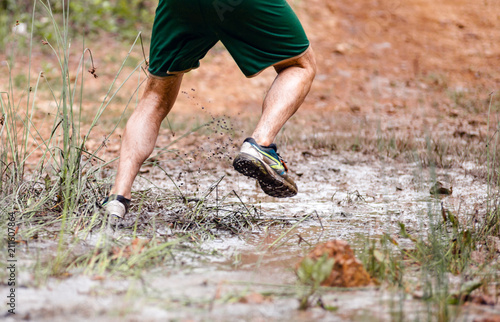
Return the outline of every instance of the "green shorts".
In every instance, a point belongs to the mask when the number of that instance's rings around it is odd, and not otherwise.
[[[160,0],[156,12],[151,41],[149,72],[153,75],[161,77],[184,72],[199,67],[199,62],[214,45],[220,40],[232,56],[244,74],[248,77],[254,76],[266,68],[282,61],[299,56],[305,52],[309,46],[309,41],[297,17],[285,0]]]

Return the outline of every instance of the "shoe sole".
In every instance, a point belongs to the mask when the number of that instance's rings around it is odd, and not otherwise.
[[[288,181],[279,175],[265,163],[251,155],[244,153],[240,153],[233,162],[233,166],[235,170],[244,175],[255,179],[258,181],[261,188],[265,193],[273,197],[281,198],[294,197],[297,193],[297,188],[295,184]]]

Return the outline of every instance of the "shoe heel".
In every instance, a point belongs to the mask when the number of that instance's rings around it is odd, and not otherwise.
[[[268,172],[258,159],[250,155],[244,153],[240,153],[233,162],[233,166],[235,170],[244,175],[256,179],[258,179],[264,175],[266,175]]]

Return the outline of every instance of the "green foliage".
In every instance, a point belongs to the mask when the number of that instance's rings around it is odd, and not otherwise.
[[[58,63],[51,67],[50,80],[41,73],[32,76],[29,69],[27,75],[20,73],[11,73],[16,59],[16,53],[24,49],[22,42],[10,43],[9,61],[6,65],[10,76],[9,81],[0,91],[0,201],[10,205],[9,210],[28,217],[48,208],[63,213],[61,225],[63,232],[67,217],[80,208],[78,212],[89,214],[95,212],[95,204],[87,201],[100,198],[99,187],[92,187],[103,165],[96,156],[102,146],[91,152],[86,149],[85,143],[103,112],[119,91],[111,92],[116,80],[112,84],[96,114],[87,133],[81,131],[85,79],[92,76],[85,72],[94,70],[92,55],[90,50],[86,49],[75,58],[81,64],[74,72],[74,80],[70,77],[69,62],[73,58],[69,51],[72,38],[69,32],[71,17],[65,14],[57,14],[52,9],[61,6],[60,10],[65,13],[69,12],[68,2],[60,1],[56,3],[35,1],[32,13],[32,21],[43,18],[47,19],[50,27],[46,30],[55,40],[46,47],[57,59]],[[39,90],[49,93],[57,111],[48,117],[50,124],[43,124],[51,129],[50,134],[40,131],[40,124],[34,121],[35,106],[38,101]],[[36,165],[32,165],[32,181],[26,181],[25,174],[26,161],[35,153],[41,154]],[[0,5],[5,8],[21,8],[23,3],[3,2]],[[27,35],[30,44],[34,41]],[[31,56],[31,46],[27,56]],[[133,45],[139,40],[137,36]],[[126,78],[131,77],[135,71]]]
[[[404,224],[400,223],[400,234],[403,238],[407,238],[414,242],[415,248],[412,250],[404,250],[407,256],[420,263],[425,263],[430,264],[432,269],[440,268],[447,272],[458,274],[462,273],[469,267],[471,259],[472,252],[484,237],[477,231],[471,231],[472,224],[461,224],[452,212],[442,208],[441,213],[441,217],[435,225],[431,225],[431,230],[426,238],[416,238],[408,233]]]
[[[22,29],[22,28],[26,27],[31,18],[31,10],[32,6],[28,4],[28,1],[4,0],[0,0],[0,52],[3,52],[5,46],[13,41],[12,37],[12,33],[22,33],[22,36],[26,36]],[[20,26],[18,25],[23,24]]]
[[[363,264],[369,275],[377,280],[384,280],[396,285],[402,285],[403,273],[403,263],[401,259],[401,255],[393,251],[392,244],[397,245],[397,242],[385,233],[379,240],[367,240],[364,242],[365,248],[363,252],[359,256]]]
[[[324,254],[322,257],[316,260],[308,257],[305,257],[301,263],[297,271],[297,276],[300,283],[309,286],[308,290],[305,293],[300,300],[300,304],[299,309],[304,310],[308,308],[311,304],[311,299],[315,293],[316,293],[322,282],[326,280],[330,275],[332,271],[335,261],[333,258],[328,258],[327,254]]]
[[[316,288],[320,286],[322,282],[326,280],[330,274],[333,268],[335,261],[333,258],[328,258],[326,253],[320,259],[316,260],[307,257],[302,261],[297,273],[300,282],[306,285],[310,285]]]
[[[364,250],[358,254],[366,269],[371,276],[395,286],[406,292],[414,287],[408,279],[403,279],[403,275],[411,275],[411,271],[421,274],[417,287],[422,293],[420,297],[428,304],[430,314],[436,315],[440,321],[446,321],[451,318],[452,312],[448,306],[462,304],[472,292],[487,283],[488,278],[495,278],[495,269],[488,271],[489,262],[495,262],[496,255],[494,249],[485,255],[484,263],[476,262],[471,255],[478,245],[486,245],[488,239],[496,233],[499,221],[498,210],[494,209],[481,224],[476,224],[474,217],[469,221],[460,220],[454,213],[448,210],[437,200],[431,200],[427,215],[428,228],[424,234],[415,234],[409,231],[403,223],[399,223],[400,228],[399,237],[408,240],[403,247],[398,241],[386,234],[377,240],[364,240]],[[457,291],[452,291],[455,287],[450,280],[450,275],[465,278]]]
[[[33,32],[36,37],[40,37],[51,41],[56,39],[52,27],[54,18],[60,25],[65,14],[68,18],[68,31],[71,36],[84,35],[91,38],[102,35],[103,32],[114,33],[119,37],[128,38],[135,37],[140,30],[150,30],[153,19],[156,2],[149,0],[104,0],[70,1],[65,2],[53,0],[40,1],[36,0],[0,0],[0,49],[9,44],[7,38],[19,22],[25,28],[31,27],[31,17],[34,6],[36,9],[33,25]],[[41,10],[42,4],[49,7],[54,17],[46,17],[45,12]],[[27,40],[27,34],[23,35]],[[68,5],[63,7],[63,3]]]
[[[70,2],[70,12],[72,16],[70,24],[73,32],[79,32],[83,31],[86,35],[99,33],[101,31],[116,33],[123,37],[131,37],[135,36],[140,28],[141,23],[151,23],[153,19],[153,1],[133,0],[128,1],[120,0],[90,0],[85,2],[79,1]]]

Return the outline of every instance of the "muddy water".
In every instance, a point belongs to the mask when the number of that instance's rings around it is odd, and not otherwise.
[[[167,320],[224,321],[345,321],[427,320],[427,309],[424,302],[414,300],[406,295],[373,287],[362,290],[338,290],[323,294],[323,302],[338,309],[332,312],[317,308],[304,312],[298,312],[298,290],[293,269],[300,256],[317,243],[331,239],[347,240],[356,248],[366,237],[375,238],[384,233],[396,234],[402,221],[413,234],[424,233],[429,221],[428,211],[442,205],[459,216],[469,216],[479,209],[484,209],[487,187],[477,182],[463,169],[424,171],[415,164],[398,164],[353,154],[307,155],[298,152],[291,159],[292,176],[297,179],[300,194],[290,199],[275,199],[265,196],[254,182],[229,169],[174,174],[182,184],[181,188],[186,195],[200,194],[221,177],[225,177],[206,201],[216,204],[220,202],[243,202],[254,207],[260,216],[270,218],[286,218],[289,223],[256,230],[240,236],[222,235],[201,245],[201,249],[215,253],[208,259],[190,261],[187,265],[171,268],[159,268],[143,273],[140,279],[122,279],[111,276],[101,280],[75,273],[73,277],[62,280],[52,279],[45,285],[38,288],[33,287],[33,277],[27,269],[21,271],[20,282],[25,286],[19,289],[18,316],[39,321],[163,321]],[[453,194],[438,200],[430,196],[429,189],[433,177],[454,188]],[[468,320],[498,312],[496,308],[470,307],[458,313],[461,319]],[[160,174],[150,171],[155,185],[174,190],[173,184]],[[145,187],[149,183],[139,180],[137,184]]]

